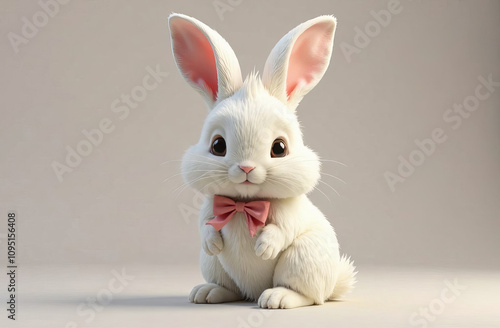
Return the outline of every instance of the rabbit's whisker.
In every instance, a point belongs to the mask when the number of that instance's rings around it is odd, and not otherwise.
[[[193,170],[189,172],[211,172],[226,173],[226,171],[222,170]],[[182,171],[181,173],[178,173],[171,176],[162,181],[163,183],[171,179],[180,175],[182,175]]]
[[[188,181],[182,184],[176,188],[172,191],[173,193],[177,191],[180,188],[182,188],[178,193],[176,197],[181,194],[184,190],[186,188],[191,184],[201,180],[204,179],[221,177],[225,175],[221,174],[216,174],[208,176],[206,176],[206,174],[212,172],[210,171],[209,171],[194,179],[190,181]]]
[[[295,191],[291,188],[291,187],[280,181],[276,179],[272,178],[267,178],[267,180],[271,182],[276,183],[284,187],[293,192]]]
[[[321,179],[317,181],[319,181],[319,182],[324,184],[331,188],[340,198],[340,195],[337,190],[327,183],[321,180]]]
[[[348,184],[345,181],[333,175],[323,172],[320,173],[323,175],[325,175],[333,178],[345,184]]]
[[[318,190],[319,192],[325,196],[330,203],[332,203],[331,199],[320,189],[319,188],[319,187],[314,186],[314,189]]]
[[[221,184],[225,183],[230,179],[224,178],[223,179],[215,181],[210,182],[208,183],[200,189],[200,192],[204,192],[202,191],[210,185],[216,183]]]
[[[200,163],[208,165],[210,165],[221,168],[222,169],[226,169],[228,168],[221,163],[217,162],[210,162],[197,160],[189,159],[185,159],[183,160],[171,160],[161,163],[161,165],[162,165],[174,162],[187,162]]]

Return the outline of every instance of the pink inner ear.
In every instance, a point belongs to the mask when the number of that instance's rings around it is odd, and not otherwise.
[[[333,29],[330,22],[322,22],[312,26],[302,33],[297,39],[292,49],[289,61],[286,84],[286,90],[288,98],[298,85],[305,86],[314,81],[318,75],[324,71],[330,55]]]
[[[215,101],[217,96],[218,88],[217,71],[215,59],[213,50],[209,42],[203,33],[195,26],[190,22],[180,19],[176,19],[171,22],[172,36],[177,62],[184,74],[192,83],[207,87],[211,97]]]

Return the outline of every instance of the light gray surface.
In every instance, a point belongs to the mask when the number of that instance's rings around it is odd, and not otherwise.
[[[181,183],[178,166],[184,150],[197,140],[206,111],[201,98],[185,83],[175,68],[168,37],[167,17],[170,12],[186,13],[203,21],[222,34],[234,48],[245,75],[254,68],[261,71],[270,49],[287,31],[303,21],[322,14],[334,14],[339,19],[332,62],[323,80],[304,100],[297,110],[304,129],[305,141],[325,159],[341,161],[348,167],[325,161],[322,171],[346,181],[346,185],[326,174],[322,179],[338,191],[340,197],[323,182],[318,186],[332,202],[316,190],[310,197],[334,224],[343,251],[353,257],[363,278],[353,295],[355,301],[299,310],[270,317],[269,322],[289,320],[299,326],[303,313],[322,318],[338,317],[348,320],[383,323],[392,312],[395,322],[407,322],[407,315],[436,296],[444,279],[452,279],[454,274],[442,276],[424,296],[419,272],[438,267],[456,268],[457,272],[500,269],[500,244],[500,93],[498,86],[457,129],[443,119],[444,112],[474,95],[481,76],[500,81],[500,1],[400,1],[401,10],[353,56],[346,56],[342,49],[355,45],[357,30],[375,24],[371,11],[387,10],[389,1],[236,1],[220,18],[212,1],[72,1],[59,7],[59,11],[15,52],[9,41],[9,32],[22,35],[23,17],[30,21],[42,9],[36,1],[1,1],[0,6],[1,117],[0,126],[0,264],[5,265],[5,213],[15,209],[19,218],[19,259],[22,266],[72,265],[75,271],[102,264],[127,267],[134,264],[163,265],[149,285],[136,284],[136,293],[142,297],[167,297],[151,306],[112,306],[95,321],[103,326],[115,326],[109,319],[135,326],[149,314],[162,321],[169,316],[212,323],[217,318],[233,324],[236,317],[224,315],[238,309],[245,317],[251,311],[244,306],[199,307],[191,314],[189,305],[169,306],[180,303],[197,279],[187,279],[196,269],[200,244],[194,215],[200,200],[188,189],[176,189]],[[417,147],[413,140],[429,138],[437,127],[449,137],[392,193],[383,175],[386,171],[396,172],[400,156],[407,158]],[[59,183],[51,165],[55,162],[65,163],[66,146],[74,147],[84,139],[81,131],[95,129],[104,118],[109,118],[116,128]],[[483,286],[472,299],[464,297],[442,315],[467,313],[469,322],[486,318],[495,299],[486,294],[489,285],[498,287],[498,275],[472,274],[469,282]],[[20,274],[20,289],[35,296],[40,285],[57,296],[63,285],[66,297],[78,299],[79,295],[95,293],[95,285],[72,285],[73,274],[49,275],[52,283],[46,285],[43,276],[27,269]],[[142,84],[148,66],[169,73],[124,120],[110,108],[115,100]],[[75,314],[75,305],[53,305],[46,311],[37,304],[21,303],[23,318],[63,321]],[[415,273],[397,287],[390,284],[391,272],[380,285],[377,276],[363,270],[368,265],[415,268]],[[154,289],[153,281],[162,287],[172,265],[191,269],[178,273],[181,283],[173,289]]]
[[[391,267],[377,268],[363,267],[359,274],[359,284],[346,301],[330,302],[323,305],[289,310],[259,310],[254,303],[238,302],[218,305],[210,304],[191,304],[186,299],[192,285],[202,281],[197,268],[184,266],[137,266],[129,265],[125,267],[115,266],[91,266],[86,268],[61,266],[47,267],[26,267],[22,270],[24,291],[20,295],[21,305],[17,327],[67,327],[74,323],[76,327],[194,327],[319,327],[423,327],[425,323],[429,327],[499,327],[498,298],[500,291],[500,278],[499,272],[427,269],[404,269]],[[89,311],[88,299],[101,298],[113,277],[112,271],[123,271],[132,277],[121,292],[113,294],[113,300],[96,311]],[[442,302],[441,297],[449,282],[456,282],[458,286],[455,299],[448,302]],[[423,321],[421,316],[412,319],[421,321],[412,325],[410,319],[415,312],[419,312],[421,308],[430,308],[429,313],[433,321]],[[455,296],[451,289],[443,295],[450,300]]]
[[[293,26],[316,15],[334,13],[339,19],[332,63],[323,80],[305,99],[297,111],[304,127],[305,141],[324,158],[341,161],[348,167],[325,161],[323,171],[345,180],[347,185],[329,176],[323,177],[341,196],[322,183],[318,187],[331,199],[331,203],[317,190],[310,196],[336,227],[343,249],[359,263],[499,267],[499,245],[500,151],[500,92],[495,92],[455,131],[441,117],[446,110],[475,92],[477,77],[492,74],[495,81],[500,81],[499,55],[500,3],[496,1],[465,1],[401,2],[402,11],[348,62],[341,44],[355,45],[356,27],[362,28],[374,20],[369,11],[387,9],[387,1],[317,1],[312,4],[300,1],[242,2],[220,20],[212,2],[151,1],[135,2],[109,1],[74,1],[60,7],[60,11],[26,44],[21,44],[17,55],[9,43],[8,32],[22,34],[22,16],[30,18],[41,10],[37,2],[1,2],[0,7],[2,38],[0,42],[2,118],[0,122],[0,211],[17,210],[21,223],[23,261],[30,263],[99,263],[104,262],[195,263],[199,247],[194,215],[183,216],[180,207],[198,207],[189,188],[176,197],[180,176],[161,182],[178,173],[178,162],[184,150],[197,140],[206,111],[201,98],[184,82],[174,66],[168,37],[167,16],[172,11],[193,15],[219,31],[235,49],[245,75],[254,67],[261,69],[272,46]],[[396,172],[399,155],[406,157],[416,148],[414,140],[428,138],[434,128],[442,128],[449,138],[392,193],[383,176],[386,171]],[[74,147],[84,138],[80,130],[97,128],[103,118],[110,118],[116,128],[60,183],[50,165],[55,162],[65,163],[66,146]],[[141,84],[149,65],[169,73],[125,119],[110,109],[114,100]]]

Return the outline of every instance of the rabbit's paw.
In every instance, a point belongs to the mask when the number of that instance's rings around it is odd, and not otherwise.
[[[255,246],[255,251],[256,255],[260,257],[264,260],[273,259],[277,257],[282,248],[282,243],[283,237],[278,227],[273,224],[270,224],[265,227],[260,235],[257,240]]]
[[[208,283],[206,284],[202,284],[194,287],[190,294],[189,299],[190,302],[199,304],[210,303],[220,303],[241,300],[241,296],[223,287],[216,284]]]
[[[212,227],[207,227],[208,232],[207,230],[204,234],[204,237],[202,241],[202,245],[205,252],[209,255],[215,255],[219,254],[222,250],[224,245],[223,240],[221,234]],[[212,230],[213,231],[208,230],[211,228]]]
[[[260,308],[275,309],[286,309],[293,308],[315,304],[313,300],[292,290],[282,287],[276,287],[265,290],[261,295],[258,300],[258,304]]]

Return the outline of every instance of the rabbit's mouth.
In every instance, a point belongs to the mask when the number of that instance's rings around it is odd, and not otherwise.
[[[259,183],[253,182],[248,179],[244,181],[239,183],[234,183],[234,192],[235,190],[237,196],[246,197],[246,198],[250,197],[254,197],[258,195],[261,191],[261,184]]]

